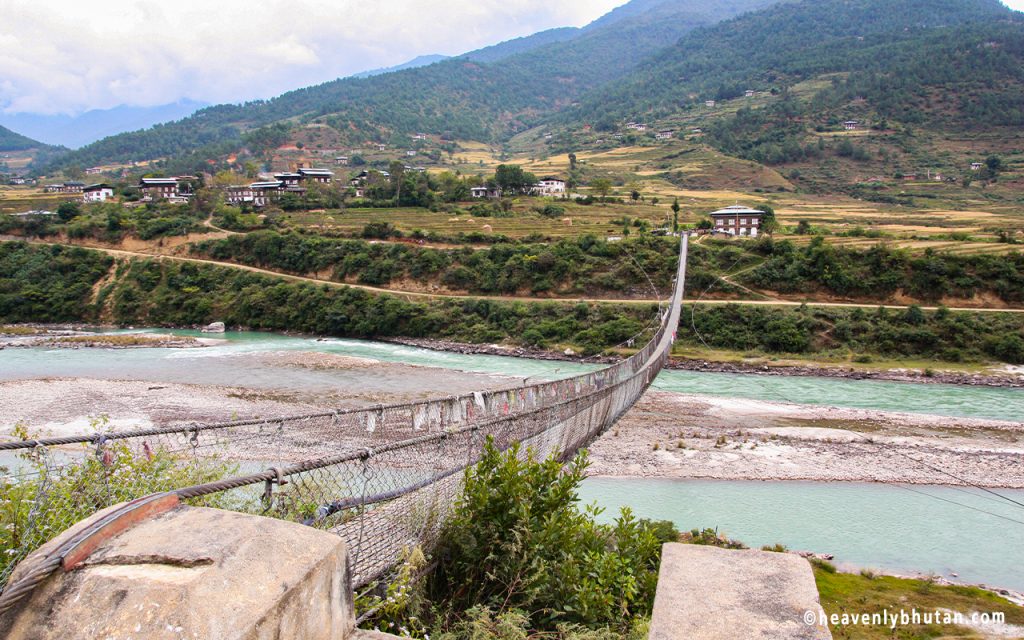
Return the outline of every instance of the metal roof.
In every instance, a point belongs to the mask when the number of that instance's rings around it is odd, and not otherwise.
[[[718,210],[711,213],[712,216],[719,215],[750,215],[752,214],[763,215],[766,213],[760,210],[754,209],[741,205],[733,205]]]

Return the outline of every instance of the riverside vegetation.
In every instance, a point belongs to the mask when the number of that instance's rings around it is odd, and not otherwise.
[[[655,325],[657,305],[619,305],[555,302],[500,301],[480,299],[436,299],[415,302],[356,289],[294,282],[226,267],[155,260],[130,260],[118,262],[96,250],[0,242],[0,322],[111,322],[121,325],[194,326],[220,320],[232,326],[359,338],[402,337],[447,339],[476,343],[507,342],[524,346],[555,347],[572,346],[590,355],[626,342]],[[905,310],[717,305],[683,309],[690,322],[680,325],[680,344],[780,354],[830,355],[838,353],[925,358],[949,361],[990,360],[1024,363],[1024,314],[928,311],[912,306]]]

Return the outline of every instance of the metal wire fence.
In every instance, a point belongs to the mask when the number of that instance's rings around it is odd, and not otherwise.
[[[567,458],[611,426],[637,401],[667,361],[679,319],[685,271],[686,240],[684,236],[674,294],[654,336],[639,352],[611,367],[566,379],[423,401],[276,418],[175,426],[72,437],[0,443],[0,455],[7,465],[0,486],[4,499],[0,505],[0,547],[7,551],[0,567],[0,584],[6,584],[15,565],[39,545],[79,521],[108,506],[154,493],[173,492],[189,503],[288,519],[339,534],[347,543],[356,587],[370,583],[394,565],[406,548],[432,545],[460,492],[464,470],[476,462],[489,438],[502,450],[518,442],[538,456],[558,455]]]

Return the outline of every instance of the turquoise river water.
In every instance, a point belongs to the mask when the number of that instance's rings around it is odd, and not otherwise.
[[[1024,590],[1024,509],[979,491],[952,487],[911,487],[850,483],[700,481],[640,478],[588,478],[581,497],[607,508],[603,517],[609,518],[623,505],[646,517],[672,520],[683,529],[714,527],[753,546],[780,543],[792,548],[834,553],[838,562],[904,572],[958,573],[960,579]],[[0,349],[0,381],[44,377],[79,377],[229,385],[314,392],[352,382],[352,372],[252,365],[253,360],[236,356],[285,351],[315,351],[403,363],[520,377],[555,378],[594,368],[582,364],[454,354],[383,343],[335,339],[326,340],[259,333],[227,333],[220,345],[198,349],[132,349],[128,350]],[[842,407],[905,411],[948,416],[1024,420],[1024,390],[806,377],[785,377],[664,371],[653,386],[668,391]],[[1001,494],[1024,504],[1024,491],[999,490]]]

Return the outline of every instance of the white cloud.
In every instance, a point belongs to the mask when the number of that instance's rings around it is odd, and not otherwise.
[[[418,55],[437,53],[452,55],[556,26],[582,26],[626,0],[390,0],[384,3],[361,0],[181,0],[169,3],[164,0],[0,0],[0,110],[10,113],[70,113],[125,104],[151,107],[185,98],[211,102],[235,102],[264,97],[372,68],[399,64]]]

